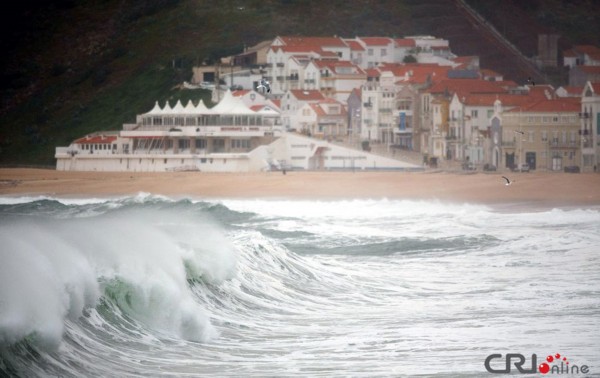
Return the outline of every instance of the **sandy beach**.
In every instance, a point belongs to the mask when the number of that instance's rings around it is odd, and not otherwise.
[[[549,207],[592,207],[600,205],[600,174],[536,173],[474,173],[418,172],[412,173],[390,172],[289,172],[285,175],[280,172],[242,173],[210,173],[188,172],[158,173],[65,172],[52,170],[15,168],[17,169],[0,169],[0,195],[7,196],[26,195],[79,196],[114,196],[135,194],[141,192],[178,197],[209,198],[285,198],[308,199],[335,199],[372,198],[436,200],[453,202],[485,204],[504,204]],[[501,175],[506,175],[515,182],[507,186]]]

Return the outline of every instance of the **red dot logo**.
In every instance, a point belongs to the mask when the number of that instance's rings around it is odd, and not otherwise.
[[[561,357],[562,357],[562,362],[565,362],[568,366],[569,362],[566,357],[561,355],[560,353],[556,353],[555,355],[548,355],[546,358],[547,363],[543,363],[538,366],[538,369],[539,373],[543,374],[547,374],[551,369],[550,365],[548,365],[554,362],[559,363],[561,362]]]

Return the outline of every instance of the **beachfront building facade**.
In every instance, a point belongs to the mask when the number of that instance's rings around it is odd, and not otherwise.
[[[287,133],[268,146],[271,154],[282,167],[295,170],[387,170],[420,171],[424,167],[396,159],[392,159],[367,152],[334,144],[324,140],[320,140],[293,133]]]
[[[214,107],[209,109],[201,101],[195,106],[191,101],[184,107],[179,101],[172,108],[168,102],[162,108],[157,102],[151,111],[137,116],[135,124],[123,124],[123,130],[115,134],[98,133],[76,140],[68,147],[60,147],[56,149],[57,170],[92,171],[163,171],[186,170],[219,171],[248,171],[262,168],[266,162],[252,157],[252,153],[259,147],[272,142],[281,130],[279,113],[262,109],[256,112],[246,106],[239,97],[234,97],[228,90],[223,99]]]
[[[255,111],[244,103],[242,92],[237,97],[227,90],[221,102],[209,109],[200,101],[196,106],[190,101],[185,107],[179,100],[172,108],[168,102],[162,107],[157,103],[149,112],[138,115],[135,123],[124,124],[122,131],[109,133],[97,132],[75,140],[69,147],[56,147],[57,170],[74,171],[110,171],[143,172],[188,171],[219,172],[247,172],[286,168],[303,169],[421,169],[418,166],[334,145],[325,140],[319,140],[284,132],[281,125],[281,115],[267,104],[258,104]],[[332,99],[324,99],[318,104],[304,104],[315,110],[315,133],[323,137],[346,133],[345,114],[342,104]]]
[[[329,98],[313,103],[308,103],[302,106],[298,111],[297,119],[300,133],[306,134],[318,138],[331,140],[334,139],[341,139],[347,135],[347,116],[345,108],[343,104],[331,98]]]
[[[592,171],[597,172],[600,165],[600,82],[587,82],[584,88],[581,99],[581,109],[579,116],[581,124],[579,133],[581,137],[581,149],[582,153],[581,168],[584,171],[590,172]]]
[[[299,129],[298,112],[300,108],[307,104],[313,104],[325,100],[325,96],[318,90],[288,90],[281,99],[281,107],[282,123],[285,130],[295,130]]]
[[[560,171],[569,166],[578,166],[581,161],[580,121],[579,116],[581,105],[580,99],[566,98],[568,99],[549,99],[537,101],[530,104],[514,108],[503,112],[501,127],[502,154],[500,163],[502,167],[509,169],[527,164],[530,170],[537,170]]]

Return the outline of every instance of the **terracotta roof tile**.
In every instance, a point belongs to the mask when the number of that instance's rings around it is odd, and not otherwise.
[[[493,106],[496,100],[500,100],[504,107],[519,106],[523,106],[530,103],[535,102],[540,100],[538,99],[527,95],[509,94],[472,94],[465,97],[464,104],[472,106]]]
[[[382,37],[357,37],[361,40],[368,46],[384,46],[388,45],[392,42],[392,38]]]
[[[578,98],[562,98],[560,99],[542,100],[509,110],[511,112],[550,113],[560,113],[565,112],[576,113],[581,112],[581,100]]]
[[[316,101],[321,100],[325,98],[321,92],[317,90],[290,90],[290,91],[295,98],[302,101]]]
[[[322,116],[326,115],[325,111],[317,104],[309,104],[309,105],[317,115],[318,116]]]
[[[379,77],[381,73],[378,69],[374,68],[369,68],[365,70],[367,74],[368,77]]]
[[[397,47],[415,47],[416,45],[416,43],[414,39],[396,39],[394,40],[396,48]]]
[[[363,51],[365,50],[363,46],[361,44],[354,40],[344,40],[348,46],[349,46],[352,51]]]
[[[596,46],[592,45],[577,45],[573,47],[573,51],[580,53],[588,54],[593,54],[600,53],[600,49]]]
[[[579,69],[588,74],[600,74],[600,66],[578,66]]]
[[[583,86],[563,86],[563,88],[566,92],[570,94],[574,94],[581,95],[583,91]]]
[[[442,80],[434,84],[428,91],[430,93],[443,93],[447,91],[451,94],[458,93],[465,96],[472,93],[506,93],[506,90],[496,82],[478,79],[445,79],[447,80]]]
[[[600,95],[600,82],[592,82],[591,85],[593,90],[596,95]]]

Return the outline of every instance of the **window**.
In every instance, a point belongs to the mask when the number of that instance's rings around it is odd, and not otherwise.
[[[190,143],[189,139],[179,139],[178,141],[178,145],[179,149],[183,150],[188,149],[189,149],[190,145]]]
[[[231,147],[234,149],[246,149],[250,148],[250,140],[244,139],[232,139],[231,142]]]
[[[206,140],[204,139],[196,139],[195,141],[195,145],[197,149],[205,149],[206,147]]]
[[[534,142],[534,131],[529,131],[528,134],[528,142]]]
[[[368,56],[373,56],[373,50],[374,49],[370,48],[368,50]]]
[[[547,131],[542,131],[542,142],[547,142],[548,138],[548,136]]]
[[[381,56],[386,56],[387,54],[387,50],[384,48],[382,48],[381,51]]]
[[[478,110],[471,110],[471,117],[473,118],[477,118],[478,116]]]

